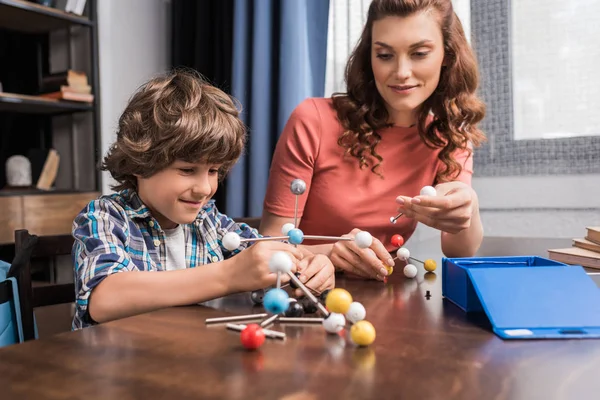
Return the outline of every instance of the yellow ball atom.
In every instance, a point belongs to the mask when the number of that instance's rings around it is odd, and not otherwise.
[[[353,301],[352,297],[350,293],[344,289],[339,288],[335,288],[329,292],[326,298],[326,307],[330,312],[342,314],[346,314],[350,306]]]
[[[376,333],[375,329],[371,323],[365,320],[361,320],[351,326],[350,332],[351,340],[356,344],[360,346],[368,346],[373,343],[376,337]]]
[[[385,264],[384,265],[384,266],[387,271],[388,276],[392,274],[394,270],[393,266],[389,266]]]
[[[434,271],[437,267],[436,262],[432,259],[428,259],[424,261],[424,269],[429,272],[430,272]]]

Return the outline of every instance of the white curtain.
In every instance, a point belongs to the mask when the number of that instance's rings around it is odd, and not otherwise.
[[[327,60],[325,84],[325,97],[329,97],[332,93],[340,91],[345,92],[344,71],[348,58],[359,38],[366,20],[367,13],[371,0],[330,0],[329,20],[328,27]]]

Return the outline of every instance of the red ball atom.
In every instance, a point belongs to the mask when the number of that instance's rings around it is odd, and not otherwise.
[[[396,234],[392,236],[391,240],[391,244],[396,247],[400,247],[404,244],[404,240],[402,236],[400,234]]]
[[[247,349],[251,349],[251,350],[259,348],[263,344],[265,340],[265,336],[264,332],[261,327],[257,324],[249,324],[241,333],[240,337],[242,345]]]

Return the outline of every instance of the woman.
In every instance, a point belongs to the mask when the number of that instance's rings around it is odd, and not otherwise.
[[[278,235],[284,223],[293,222],[295,200],[289,189],[290,182],[298,177],[307,183],[306,192],[299,199],[299,228],[306,234],[332,235],[353,234],[359,229],[370,232],[375,238],[371,249],[361,250],[351,241],[306,246],[311,252],[327,254],[337,268],[365,277],[383,279],[387,274],[385,265],[392,265],[390,237],[398,232],[407,241],[419,222],[440,230],[442,250],[447,257],[472,256],[480,246],[483,233],[478,207],[478,198],[471,186],[473,163],[471,149],[486,138],[477,127],[484,115],[484,106],[475,93],[478,83],[478,74],[476,61],[450,0],[374,0],[369,9],[367,21],[359,41],[346,66],[347,93],[333,95],[332,99],[307,99],[294,110],[277,145],[272,164],[260,231],[265,234]],[[419,196],[421,188],[430,185],[436,188],[437,196]],[[399,212],[404,214],[393,225],[389,218]]]

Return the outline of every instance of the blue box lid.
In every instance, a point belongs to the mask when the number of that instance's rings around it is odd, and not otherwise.
[[[548,266],[550,267],[468,268],[467,272],[495,333],[505,339],[523,339],[558,338],[562,339],[583,338],[600,338],[600,291],[595,283],[580,266]]]

